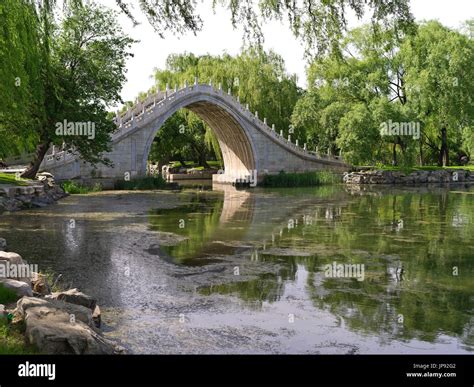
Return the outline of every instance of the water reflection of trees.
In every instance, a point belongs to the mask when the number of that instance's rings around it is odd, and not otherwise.
[[[173,254],[187,258],[220,254],[232,254],[236,252],[235,246],[217,250],[210,248],[216,238],[239,240],[245,237],[245,229],[252,228],[252,223],[267,223],[255,237],[265,242],[246,249],[249,259],[279,265],[278,273],[264,273],[251,280],[217,284],[201,289],[202,293],[235,294],[248,303],[259,304],[264,301],[273,302],[279,300],[285,291],[285,282],[294,281],[298,265],[303,265],[308,272],[307,291],[315,306],[326,309],[338,316],[343,317],[350,328],[385,335],[390,338],[407,339],[416,338],[433,342],[440,333],[459,336],[465,344],[473,345],[472,326],[473,294],[473,256],[474,214],[470,193],[441,191],[432,193],[407,193],[364,195],[342,203],[328,198],[323,202],[308,201],[307,197],[293,198],[293,208],[277,222],[258,217],[260,203],[249,198],[223,222],[221,217],[222,201],[208,203],[202,219],[183,231],[190,239],[187,243],[172,249]],[[366,280],[324,278],[323,265],[335,261],[342,263],[364,263],[366,268]],[[202,209],[191,207],[168,211],[164,219],[176,225],[185,212],[202,212]],[[292,250],[310,252],[309,256],[290,255]],[[274,248],[289,252],[283,255],[272,253]],[[459,276],[453,276],[453,266],[459,267]],[[233,221],[233,216],[240,211],[239,221]],[[202,205],[202,197],[195,205]]]
[[[472,204],[467,193],[457,194],[443,192],[435,194],[408,194],[373,196],[363,196],[343,210],[350,215],[334,229],[334,236],[325,240],[341,250],[347,261],[363,262],[366,266],[366,281],[327,279],[318,283],[327,291],[321,292],[314,277],[322,274],[314,271],[308,280],[308,288],[315,305],[345,318],[347,324],[354,329],[383,333],[393,337],[408,339],[415,337],[432,342],[440,332],[460,336],[465,344],[474,345],[474,339],[465,332],[472,331],[473,290],[473,260],[474,213]],[[464,214],[464,224],[461,228],[453,221],[458,214]],[[404,274],[399,279],[394,273],[401,264]],[[459,276],[453,276],[453,266],[459,267]],[[311,236],[310,229],[306,235]]]

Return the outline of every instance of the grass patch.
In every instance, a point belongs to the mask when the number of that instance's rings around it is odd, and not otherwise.
[[[147,190],[162,189],[169,188],[169,184],[160,176],[148,176],[146,177],[133,179],[129,181],[122,180],[115,182],[115,189],[120,190]]]
[[[37,352],[34,349],[26,345],[22,331],[25,327],[20,324],[13,326],[9,324],[7,318],[0,312],[0,355],[5,354],[29,354]],[[6,288],[2,285],[0,285],[0,304],[9,304],[15,302],[18,298],[14,291]]]
[[[21,331],[25,327],[10,326],[5,318],[0,317],[0,355],[13,355],[34,354],[39,352],[36,349],[26,344],[25,339]]]
[[[18,298],[16,294],[13,290],[6,288],[2,285],[0,283],[0,304],[8,304],[16,301]]]
[[[265,175],[262,182],[262,186],[267,187],[294,187],[315,186],[329,184],[341,183],[341,177],[330,172],[325,171],[321,171],[301,173],[287,173],[282,171],[277,175]]]
[[[0,184],[5,184],[23,186],[27,186],[30,181],[31,180],[23,179],[17,179],[16,175],[15,174],[7,173],[0,173]]]
[[[95,185],[91,186],[83,185],[77,182],[73,181],[66,181],[61,184],[61,186],[64,190],[66,192],[70,194],[85,194],[102,191],[102,187],[100,183],[96,183]]]

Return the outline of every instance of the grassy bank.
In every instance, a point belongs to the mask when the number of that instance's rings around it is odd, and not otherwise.
[[[315,186],[329,184],[341,183],[341,177],[333,173],[325,171],[316,171],[318,172],[294,173],[289,173],[281,172],[277,175],[265,175],[261,185],[264,187],[296,187]]]
[[[3,305],[11,303],[17,300],[17,298],[16,294],[13,290],[5,288],[4,286],[0,284],[0,304],[4,304]]]
[[[0,311],[0,355],[5,354],[24,354],[33,353],[34,351],[26,346],[24,337],[21,331],[22,327],[13,327],[8,322],[7,318]],[[0,304],[4,305],[14,303],[18,298],[15,293],[15,292],[0,285]]]
[[[28,185],[29,181],[30,180],[22,179],[17,179],[15,174],[7,173],[0,173],[0,184],[4,184],[15,185],[23,186]]]
[[[24,336],[21,331],[24,327],[12,326],[8,323],[6,319],[0,317],[0,355],[13,355],[30,354],[34,354],[38,351],[26,344]]]

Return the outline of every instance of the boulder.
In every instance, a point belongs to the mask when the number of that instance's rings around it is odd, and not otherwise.
[[[460,169],[449,171],[445,170],[423,171],[425,170],[414,171],[408,174],[406,174],[400,171],[363,170],[357,172],[345,173],[342,180],[347,184],[398,184],[407,185],[431,183],[470,182],[474,181],[474,174],[464,170]]]
[[[30,297],[34,296],[30,285],[27,283],[20,281],[15,280],[13,279],[3,278],[1,279],[0,280],[0,285],[1,285],[6,288],[14,291],[18,297],[19,298],[26,296]]]
[[[93,326],[92,315],[92,311],[89,309],[80,305],[71,304],[61,301],[48,299],[44,298],[28,297],[24,297],[18,301],[17,306],[16,312],[20,317],[24,318],[26,311],[30,308],[47,306],[49,308],[54,308],[59,309],[68,314],[70,320],[80,321],[87,325],[91,327]]]
[[[428,176],[427,181],[429,183],[435,183],[440,181],[439,177],[436,173],[432,173]]]
[[[54,179],[54,177],[51,173],[45,172],[41,172],[37,174],[36,177],[39,180],[47,179],[48,178]]]
[[[101,313],[100,309],[98,305],[96,305],[94,310],[92,314],[92,319],[97,329],[101,327]]]
[[[51,294],[51,288],[49,284],[45,275],[34,273],[36,274],[33,280],[31,281],[32,285],[33,292],[34,292],[42,296],[43,296]]]
[[[95,299],[81,292],[76,289],[71,289],[66,291],[53,293],[45,298],[59,300],[74,304],[83,306],[90,309],[90,310],[94,311],[97,303]]]
[[[419,171],[414,174],[414,182],[418,184],[419,183],[425,183],[428,181],[429,171]]]
[[[3,261],[9,261],[11,265],[12,264],[22,264],[24,263],[22,258],[19,254],[11,252],[0,251],[0,264],[2,260]]]
[[[31,282],[31,274],[30,269],[27,262],[23,260],[19,254],[11,252],[0,251],[0,278],[8,278],[13,279],[30,284]],[[25,277],[21,276],[25,274]]]
[[[38,348],[41,353],[48,354],[113,354],[117,352],[117,348],[110,342],[93,329],[89,324],[82,321],[77,315],[73,321],[71,318],[71,310],[77,311],[80,307],[84,312],[91,314],[90,310],[79,305],[69,304],[61,301],[25,297],[18,301],[14,316],[24,322],[26,327],[25,334],[28,343]]]

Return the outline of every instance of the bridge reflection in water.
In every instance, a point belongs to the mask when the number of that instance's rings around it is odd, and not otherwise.
[[[472,317],[474,253],[467,248],[473,242],[474,228],[472,204],[468,204],[466,195],[451,195],[441,189],[429,194],[403,191],[393,194],[369,192],[353,196],[330,187],[312,191],[318,195],[311,195],[311,190],[279,191],[266,191],[254,194],[224,186],[224,197],[216,197],[195,195],[187,205],[175,209],[154,211],[151,223],[155,229],[177,233],[188,238],[178,245],[164,248],[165,252],[176,264],[190,266],[231,264],[238,269],[240,275],[231,280],[224,275],[222,283],[199,287],[200,294],[235,294],[254,307],[281,299],[285,292],[285,286],[295,281],[299,275],[306,277],[305,291],[315,307],[327,310],[344,320],[348,327],[357,331],[376,332],[388,338],[407,340],[414,338],[430,342],[435,341],[440,333],[457,336],[470,349],[474,344]],[[354,278],[325,278],[324,265],[334,263],[365,264],[365,280],[359,282]],[[248,262],[267,264],[268,270],[246,280]],[[459,228],[459,213],[471,213],[470,218]],[[462,267],[465,272],[463,276],[453,276],[452,267]],[[181,219],[186,221],[186,228],[176,227]]]

